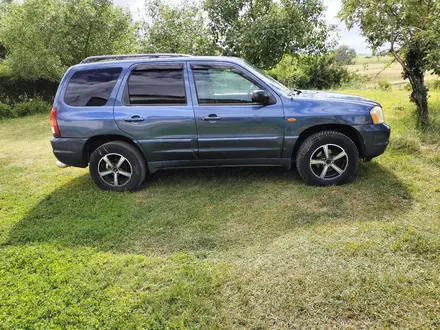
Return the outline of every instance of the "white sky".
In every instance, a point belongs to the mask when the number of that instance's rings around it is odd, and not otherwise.
[[[340,0],[323,0],[325,5],[327,6],[326,17],[328,23],[335,24],[338,26],[338,32],[340,37],[339,42],[341,44],[345,44],[355,49],[359,53],[365,53],[370,54],[371,52],[368,48],[365,42],[358,29],[354,28],[350,31],[347,30],[344,24],[340,22],[335,17],[340,9]],[[129,8],[135,18],[139,16],[139,10],[143,7],[145,0],[113,0],[117,4]],[[182,1],[183,0],[166,0],[172,2]]]

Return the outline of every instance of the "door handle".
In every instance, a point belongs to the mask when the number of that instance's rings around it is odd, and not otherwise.
[[[124,119],[125,122],[139,122],[144,121],[144,118],[141,117],[137,115],[133,116],[129,118]]]
[[[214,114],[211,114],[207,117],[203,117],[202,120],[207,121],[212,121],[221,120],[221,117],[218,116]]]

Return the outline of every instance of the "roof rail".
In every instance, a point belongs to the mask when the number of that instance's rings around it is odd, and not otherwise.
[[[142,59],[142,58],[146,59],[153,58],[168,58],[183,57],[187,57],[191,55],[182,54],[178,54],[158,53],[154,53],[152,54],[137,54],[115,55],[109,55],[95,56],[91,56],[86,58],[80,62],[81,64],[88,63],[103,61],[108,60],[118,60],[133,59],[137,58]]]

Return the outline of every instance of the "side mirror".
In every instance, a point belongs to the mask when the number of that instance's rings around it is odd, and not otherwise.
[[[252,93],[252,102],[255,103],[264,105],[268,105],[270,103],[270,99],[269,95],[266,91],[262,90],[257,90]]]

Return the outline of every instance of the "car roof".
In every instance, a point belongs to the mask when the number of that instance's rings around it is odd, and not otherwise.
[[[72,68],[79,69],[91,69],[107,67],[116,67],[114,66],[123,67],[128,67],[134,64],[147,63],[152,63],[159,62],[163,63],[170,62],[184,62],[207,61],[219,61],[240,64],[244,63],[243,59],[237,57],[221,56],[193,56],[187,55],[189,56],[164,57],[148,58],[138,57],[140,58],[126,58],[113,60],[103,60],[94,62],[86,63],[81,63],[73,66]]]

